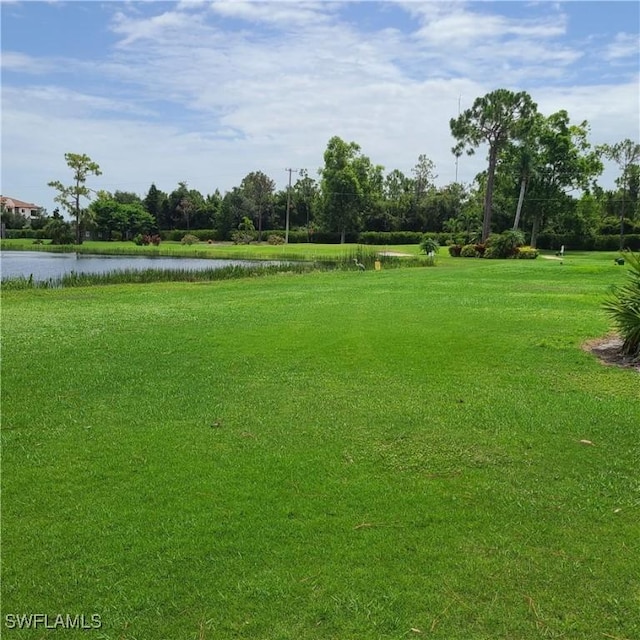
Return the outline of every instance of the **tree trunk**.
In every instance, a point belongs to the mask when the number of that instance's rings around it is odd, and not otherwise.
[[[79,195],[76,195],[75,201],[75,206],[76,228],[76,244],[79,245],[82,243],[81,233],[80,220],[80,212]]]
[[[527,178],[523,174],[520,187],[520,192],[516,212],[513,228],[514,232],[518,229],[519,225],[522,207],[526,190]]]
[[[497,161],[497,155],[498,149],[496,144],[491,146],[489,154],[489,164],[487,177],[487,181],[484,205],[484,213],[482,237],[483,244],[487,239],[491,232],[492,200],[493,196],[495,172]]]
[[[532,228],[531,235],[530,245],[532,248],[536,248],[537,239],[539,224],[539,219],[538,215],[535,215]]]
[[[341,231],[341,244],[344,244],[346,240],[346,227],[343,227]]]
[[[625,207],[626,189],[623,189],[623,195],[621,212],[620,223],[620,233],[619,250],[623,252],[624,246],[624,225]]]
[[[258,242],[261,242],[262,238],[262,211],[263,210],[259,209],[258,214]]]

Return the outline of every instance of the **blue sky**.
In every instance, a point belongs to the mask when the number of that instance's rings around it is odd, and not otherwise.
[[[2,194],[42,204],[52,212],[54,192],[45,185],[54,178],[69,182],[64,152],[88,153],[101,167],[104,175],[90,180],[94,189],[135,191],[143,196],[152,182],[169,192],[182,180],[206,194],[233,188],[252,170],[266,171],[282,189],[287,183],[286,167],[306,168],[315,178],[327,143],[333,134],[358,143],[374,163],[409,173],[421,153],[435,161],[438,184],[452,182],[456,173],[448,122],[477,97],[497,88],[528,91],[545,115],[566,108],[573,122],[590,121],[593,144],[640,138],[639,43],[640,5],[636,2],[337,2],[218,1],[144,2],[19,2],[2,0]],[[458,179],[468,183],[486,164],[483,151],[460,160]],[[609,166],[601,182],[610,187],[616,174]]]

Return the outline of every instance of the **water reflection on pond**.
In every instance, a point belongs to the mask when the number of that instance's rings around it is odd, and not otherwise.
[[[158,256],[116,256],[26,251],[3,251],[0,255],[0,263],[2,279],[32,276],[34,281],[46,281],[59,278],[68,273],[105,273],[123,270],[168,269],[179,269],[198,270],[222,268],[235,265],[246,266],[279,264],[273,261],[261,261],[189,258]]]

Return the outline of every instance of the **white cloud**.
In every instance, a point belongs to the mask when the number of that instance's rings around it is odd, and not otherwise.
[[[42,74],[52,71],[54,67],[51,61],[41,58],[37,58],[23,53],[10,51],[3,51],[0,60],[0,65],[4,71],[13,71],[21,73]]]
[[[358,142],[373,162],[408,173],[422,152],[435,161],[440,185],[452,181],[456,171],[448,120],[456,115],[459,95],[464,110],[475,98],[500,86],[528,90],[545,115],[566,108],[573,122],[589,119],[595,144],[638,137],[638,76],[608,86],[598,81],[581,81],[567,70],[581,64],[585,51],[561,38],[570,25],[556,8],[557,25],[548,17],[517,22],[499,15],[470,10],[468,5],[436,3],[401,4],[415,21],[413,32],[388,24],[365,30],[340,18],[338,3],[184,2],[149,17],[153,5],[119,5],[110,27],[119,39],[106,58],[38,58],[22,52],[7,60],[10,70],[23,72],[18,86],[3,78],[3,192],[53,208],[48,180],[65,177],[64,152],[87,152],[104,170],[95,188],[132,190],[144,194],[153,180],[163,190],[171,191],[181,179],[205,193],[233,188],[249,171],[261,169],[285,187],[287,166],[305,167],[315,176],[328,140],[334,135]],[[467,183],[486,166],[482,148],[474,157],[460,159],[459,178]],[[54,65],[58,74],[39,85],[27,84],[24,72],[47,71]],[[611,53],[629,44],[629,39],[621,36],[611,42]],[[459,33],[470,33],[467,45]]]
[[[640,51],[640,40],[638,34],[624,33],[618,33],[613,42],[606,47],[604,54],[605,59],[609,61],[616,61],[623,59],[631,58],[637,62]]]
[[[217,14],[224,17],[240,19],[255,23],[267,23],[284,26],[290,28],[299,25],[315,25],[328,22],[330,18],[327,12],[330,8],[330,3],[289,1],[272,2],[264,0],[260,1],[228,0],[215,0],[211,5],[211,9]]]
[[[51,117],[60,116],[65,118],[88,117],[95,117],[101,114],[126,114],[142,116],[151,116],[154,112],[128,100],[120,100],[65,88],[53,85],[33,85],[19,89],[9,87],[3,88],[3,100],[6,109],[13,109],[24,112],[35,111],[46,113]]]
[[[113,31],[126,37],[121,41],[120,46],[130,45],[140,40],[153,40],[161,38],[170,38],[178,35],[183,36],[185,31],[189,32],[195,29],[200,18],[195,14],[187,14],[181,11],[168,11],[149,18],[135,18],[123,12],[116,13],[113,19]]]

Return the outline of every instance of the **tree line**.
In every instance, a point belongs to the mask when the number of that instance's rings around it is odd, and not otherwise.
[[[588,121],[574,123],[565,109],[545,116],[527,93],[499,89],[476,99],[471,107],[449,122],[455,145],[451,152],[457,157],[486,145],[488,165],[469,185],[456,182],[436,187],[436,166],[426,155],[420,155],[410,174],[373,163],[357,143],[334,136],[328,142],[323,158],[324,162],[315,179],[305,170],[299,171],[290,187],[276,191],[274,180],[261,171],[252,171],[224,195],[217,190],[206,196],[182,181],[168,194],[152,184],[144,196],[124,191],[92,191],[85,185],[89,175],[100,175],[99,166],[84,154],[64,154],[68,165],[74,172],[73,184],[66,186],[55,180],[48,184],[58,192],[56,199],[75,221],[76,242],[81,241],[81,228],[87,228],[106,241],[166,230],[212,229],[219,240],[228,240],[246,218],[253,223],[259,241],[266,230],[303,230],[311,242],[318,231],[338,233],[343,242],[347,233],[359,231],[447,232],[466,241],[485,241],[490,233],[511,229],[524,231],[533,247],[540,232],[576,235],[620,234],[640,232],[640,144],[629,139],[610,145],[592,146]],[[620,171],[614,189],[604,189],[598,185],[605,158],[615,161]],[[80,205],[82,200],[92,200],[88,206]]]

